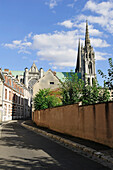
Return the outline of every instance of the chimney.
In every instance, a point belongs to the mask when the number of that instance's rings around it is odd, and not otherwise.
[[[5,72],[9,72],[9,69],[4,69]]]
[[[12,74],[10,70],[9,74],[12,75]]]

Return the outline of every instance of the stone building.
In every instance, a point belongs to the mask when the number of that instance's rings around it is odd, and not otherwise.
[[[28,118],[31,117],[31,106],[32,96],[30,92],[26,86],[18,81],[18,79],[16,79],[8,69],[5,69],[3,72],[0,68],[0,121],[6,121],[14,119]]]
[[[41,78],[44,76],[44,71],[41,67],[38,71],[38,69],[35,63],[34,62],[29,70],[28,69],[26,66],[25,71],[12,71],[13,75],[15,75],[15,76],[19,81],[20,82],[24,83],[27,88],[32,92],[30,93],[33,93],[32,89],[34,84]]]
[[[40,90],[38,89],[50,88],[51,90],[58,89],[60,84],[61,84],[60,81],[60,79],[56,76],[56,72],[54,72],[50,69],[49,69],[42,78],[41,78],[34,84],[33,89],[33,97],[35,97],[36,93]]]
[[[93,50],[93,47],[91,45],[89,36],[88,27],[88,23],[86,20],[86,26],[85,41],[85,45],[83,48],[83,44],[81,47],[80,40],[79,38],[78,51],[77,62],[75,71],[76,73],[80,73],[81,74],[81,78],[87,85],[87,83],[92,86],[93,82],[96,77],[95,68],[95,54]]]

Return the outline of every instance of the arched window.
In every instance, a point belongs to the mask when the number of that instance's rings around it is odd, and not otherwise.
[[[89,53],[89,58],[91,58],[91,53]]]
[[[88,78],[88,85],[90,85],[90,78]]]
[[[32,67],[31,71],[34,72],[36,72],[36,67],[32,66]]]
[[[89,74],[92,74],[92,63],[90,62],[88,66],[89,70]]]
[[[94,78],[92,78],[92,86],[94,83]]]

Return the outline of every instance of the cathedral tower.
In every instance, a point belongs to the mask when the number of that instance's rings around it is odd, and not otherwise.
[[[85,44],[84,48],[83,45],[81,48],[80,44],[80,40],[79,39],[78,50],[77,63],[76,67],[75,72],[80,73],[81,73],[81,78],[85,83],[86,85],[87,83],[92,86],[93,82],[96,77],[95,68],[95,54],[93,50],[93,48],[90,43],[89,33],[88,28],[88,23],[86,20],[86,27],[85,40]]]

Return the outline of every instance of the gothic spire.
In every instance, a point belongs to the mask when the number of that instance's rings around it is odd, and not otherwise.
[[[77,61],[76,68],[75,72],[81,72],[81,52],[80,39],[79,38],[78,49]]]
[[[85,40],[85,46],[90,45],[89,33],[88,28],[88,21],[86,19],[86,27]]]

